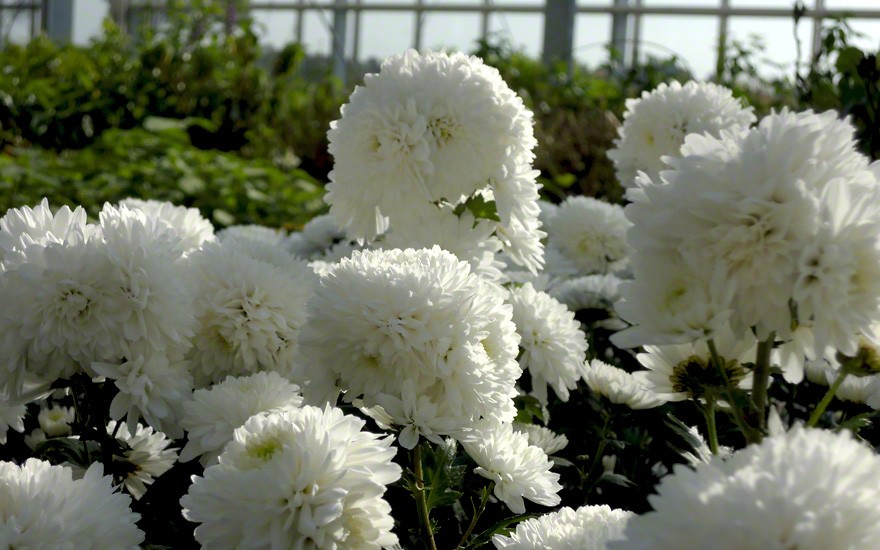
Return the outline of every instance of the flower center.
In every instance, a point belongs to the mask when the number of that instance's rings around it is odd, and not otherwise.
[[[725,382],[718,370],[709,361],[696,355],[693,355],[674,366],[670,379],[674,391],[678,393],[685,393],[694,398],[698,398],[715,389],[725,387]],[[747,375],[746,370],[735,360],[728,360],[720,358],[724,372],[728,381],[735,387]]]

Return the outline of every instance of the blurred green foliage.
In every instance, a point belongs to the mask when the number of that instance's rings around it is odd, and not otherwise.
[[[313,63],[297,43],[269,53],[260,47],[256,25],[235,3],[171,0],[163,26],[126,33],[107,23],[102,35],[86,46],[58,45],[41,36],[24,45],[6,44],[0,52],[0,141],[3,206],[35,202],[44,194],[97,207],[92,201],[118,196],[153,196],[201,206],[219,223],[297,224],[302,214],[316,211],[312,204],[294,207],[288,219],[256,200],[256,207],[244,204],[248,194],[280,193],[278,204],[287,204],[282,176],[303,182],[305,173],[322,183],[332,167],[325,134],[351,90],[329,74],[329,64]],[[627,100],[664,82],[693,78],[679,60],[648,58],[635,67],[624,68],[614,59],[597,68],[560,64],[548,66],[501,40],[480,43],[475,53],[494,67],[535,113],[536,159],[545,196],[554,201],[576,192],[619,202],[623,195],[606,152],[613,144]],[[852,46],[853,31],[841,20],[825,30],[819,55],[790,78],[763,78],[765,45],[758,38],[730,40],[728,52],[717,68],[716,80],[729,87],[761,115],[782,107],[836,109],[853,117],[865,153],[880,158],[880,65],[876,55]],[[158,117],[181,121],[174,136],[144,130],[145,123]],[[201,195],[186,177],[196,171],[211,196]],[[152,189],[143,182],[152,177],[159,178]],[[254,183],[251,171],[262,174]],[[84,189],[99,184],[107,189]]]
[[[199,149],[191,145],[184,127],[190,122],[165,119],[147,119],[145,128],[128,130],[111,129],[103,133],[89,147],[57,153],[39,148],[12,148],[0,157],[0,210],[35,203],[45,195],[52,205],[84,205],[92,216],[98,213],[104,202],[116,202],[127,197],[164,200],[198,209],[218,227],[239,223],[259,223],[276,227],[297,228],[324,209],[322,185],[303,170],[279,167],[269,161],[258,159],[244,159],[232,153]]]

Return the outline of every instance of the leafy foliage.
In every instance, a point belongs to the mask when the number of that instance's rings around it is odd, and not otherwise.
[[[116,202],[126,197],[163,200],[200,209],[204,216],[219,226],[246,223],[260,223],[276,227],[298,227],[324,208],[322,186],[304,171],[297,169],[283,169],[266,160],[245,160],[234,154],[199,149],[191,145],[181,122],[154,120],[147,129],[109,130],[88,147],[56,154],[37,148],[15,148],[0,157],[0,208],[5,209],[24,204],[35,204],[45,195],[53,205],[85,205],[94,216],[105,202]]]

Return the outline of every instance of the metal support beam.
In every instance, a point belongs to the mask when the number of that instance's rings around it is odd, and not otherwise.
[[[51,39],[59,43],[67,43],[72,41],[73,35],[73,0],[43,0],[43,10],[42,29],[47,35]]]
[[[576,0],[546,0],[542,57],[545,64],[560,60],[570,64],[572,59],[572,54],[574,39],[574,24],[577,11]]]
[[[332,46],[333,71],[335,76],[345,83],[347,76],[346,45],[347,43],[347,28],[348,10],[346,0],[336,0],[336,6],[333,11]]]
[[[817,13],[813,18],[814,25],[812,34],[811,55],[811,61],[815,60],[821,48],[822,34],[822,26],[823,18],[817,14],[821,13],[825,8],[825,0],[816,0],[815,8]]]
[[[613,52],[616,56],[622,67],[626,67],[629,61],[628,50],[628,14],[623,12],[617,12],[612,15],[611,45]],[[629,0],[614,0],[614,8],[624,8],[629,7]]]
[[[480,39],[485,42],[488,38],[490,23],[491,12],[489,10],[492,5],[492,0],[483,0],[483,4],[485,11],[481,15],[481,32]]]
[[[719,16],[718,50],[716,61],[716,81],[720,82],[722,78],[726,61],[728,42],[729,19],[727,15],[723,14]],[[721,8],[727,10],[730,6],[730,0],[721,0]]]
[[[423,27],[424,19],[424,0],[417,0],[415,12],[415,22],[413,46],[416,50],[421,50],[422,48]]]
[[[633,21],[631,51],[630,64],[633,66],[638,66],[640,62],[642,29],[642,15],[638,13],[633,15]],[[637,8],[641,8],[643,4],[643,0],[635,0],[635,4]]]

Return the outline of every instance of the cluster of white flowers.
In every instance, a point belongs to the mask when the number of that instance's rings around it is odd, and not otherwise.
[[[220,244],[207,245],[191,256],[192,272],[197,288],[194,306],[198,327],[191,356],[192,369],[199,386],[218,382],[230,375],[236,376],[269,370],[288,376],[293,371],[298,331],[305,320],[305,304],[312,292],[315,276],[308,266],[277,246],[235,238],[227,238]]]
[[[189,373],[182,361],[189,348],[195,325],[190,291],[179,282],[186,277],[184,249],[180,235],[170,223],[133,208],[105,205],[97,224],[86,223],[85,211],[62,208],[53,216],[45,200],[38,207],[10,210],[0,222],[0,234],[5,247],[1,269],[0,300],[5,306],[0,318],[3,333],[0,354],[5,367],[0,375],[11,399],[21,395],[34,396],[57,379],[79,372],[110,377],[121,391],[112,414],[118,419],[127,414],[131,424],[143,415],[155,427],[175,425],[174,407],[166,401],[189,390]]]
[[[556,512],[519,523],[514,531],[508,535],[497,535],[491,540],[497,549],[523,550],[543,550],[547,549],[560,550],[603,550],[608,542],[618,539],[633,514],[622,510],[617,510],[604,506],[584,506],[576,510],[565,506]]]
[[[584,378],[587,384],[594,392],[607,398],[611,403],[625,405],[630,408],[636,410],[652,408],[660,405],[668,400],[665,396],[659,395],[649,381],[597,359],[594,359],[587,364]]]
[[[622,540],[608,543],[610,550],[705,548],[729,549],[754,548],[797,548],[801,550],[824,550],[829,548],[853,550],[875,547],[880,533],[880,457],[845,431],[840,433],[795,427],[790,432],[775,435],[735,453],[728,459],[717,458],[695,467],[677,466],[673,474],[662,479],[650,501],[654,511],[629,520]]]
[[[794,334],[793,326],[809,331],[814,353],[820,357],[832,350],[854,355],[860,335],[869,337],[880,316],[880,184],[867,159],[856,151],[851,124],[831,112],[820,114],[782,112],[765,117],[755,129],[714,137],[693,134],[686,139],[681,158],[667,159],[671,169],[661,172],[657,181],[629,194],[633,201],[625,210],[633,224],[628,237],[635,251],[632,260],[635,281],[622,286],[623,299],[617,307],[621,316],[635,326],[616,335],[616,343],[625,347],[649,344],[686,344],[733,330],[733,338],[748,340],[750,328],[764,341],[771,333],[783,341],[806,338]],[[794,363],[803,363],[803,353]]]
[[[503,502],[515,513],[520,514],[525,512],[525,499],[547,506],[557,506],[561,501],[558,493],[562,488],[559,482],[559,474],[551,472],[552,463],[541,448],[529,443],[529,435],[515,430],[511,424],[499,424],[489,421],[481,421],[462,440],[463,447],[478,465],[474,472],[494,482],[494,495]]]
[[[142,498],[147,492],[147,485],[151,485],[155,479],[171,469],[178,457],[176,449],[170,448],[171,442],[162,432],[156,432],[151,428],[138,424],[134,432],[130,432],[126,424],[112,421],[107,425],[107,432],[125,443],[128,447],[122,458],[129,463],[130,467],[125,476],[124,483],[130,494],[136,499]]]
[[[739,100],[733,97],[731,90],[712,83],[690,81],[683,85],[677,82],[660,84],[655,90],[643,92],[641,98],[627,99],[623,122],[614,148],[608,151],[608,157],[614,161],[618,180],[625,188],[635,186],[638,172],[644,172],[654,182],[660,171],[665,169],[664,158],[680,156],[680,150],[688,134],[706,134],[718,138],[723,133],[736,133],[746,129],[756,121],[751,107],[743,107]]]
[[[493,263],[486,255],[493,254],[499,246],[511,260],[534,271],[543,261],[539,215],[537,173],[531,166],[535,144],[531,115],[519,97],[505,84],[497,70],[484,64],[480,58],[437,52],[420,53],[412,50],[384,61],[378,74],[366,74],[364,85],[356,89],[327,134],[335,161],[327,196],[331,216],[350,237],[371,241],[390,229],[398,246],[406,248],[450,243],[454,238],[465,237],[465,242],[452,242],[463,260]],[[469,205],[469,201],[493,202],[498,219],[471,230],[435,210]],[[418,229],[429,219],[443,242]]]
[[[530,282],[521,287],[510,289],[509,303],[513,306],[513,321],[520,336],[523,350],[519,360],[523,370],[528,370],[532,384],[532,393],[545,405],[548,401],[547,386],[551,387],[562,401],[568,401],[569,390],[574,389],[585,373],[584,364],[588,344],[579,323],[574,320],[574,313],[546,293],[535,290]]]
[[[626,236],[630,225],[621,206],[601,201],[591,197],[574,196],[569,198],[547,215],[546,225],[548,236],[547,271],[554,275],[569,276],[577,275],[581,276],[622,271],[626,266],[630,251]]]
[[[104,477],[102,465],[95,462],[80,479],[74,479],[72,468],[52,465],[39,459],[29,459],[20,466],[9,462],[0,462],[0,508],[3,512],[3,519],[0,523],[0,540],[6,548],[71,548],[96,549],[103,548],[138,549],[145,535],[135,524],[141,517],[131,510],[129,497],[114,491],[110,476]]]
[[[180,455],[181,461],[190,461],[199,456],[203,465],[208,466],[214,464],[223,448],[232,438],[234,430],[240,427],[253,415],[285,408],[296,408],[302,405],[302,398],[298,387],[274,372],[270,371],[237,378],[231,377],[210,387],[196,390],[190,401],[184,403],[181,424],[188,434],[188,440]]]
[[[312,403],[334,402],[340,390],[348,403],[361,398],[366,407],[382,406],[400,427],[412,427],[401,442],[409,448],[415,445],[419,434],[438,440],[436,436],[460,434],[479,419],[490,417],[509,423],[515,414],[512,398],[516,395],[515,383],[521,372],[516,362],[519,338],[512,320],[512,306],[505,304],[502,289],[471,272],[470,265],[438,247],[420,250],[360,251],[338,263],[324,278],[309,304],[309,316],[300,333],[301,364],[298,378],[308,382],[303,392]]]
[[[365,422],[331,407],[319,408],[307,406],[253,417],[234,432],[234,437],[219,457],[218,463],[207,468],[203,477],[196,477],[181,502],[186,519],[202,524],[195,529],[195,538],[206,548],[322,548],[333,550],[356,548],[388,548],[398,542],[391,530],[394,524],[389,505],[383,498],[387,485],[400,478],[402,469],[391,461],[396,451],[390,447],[392,440],[362,431]]]

